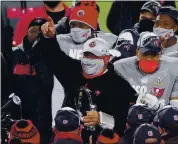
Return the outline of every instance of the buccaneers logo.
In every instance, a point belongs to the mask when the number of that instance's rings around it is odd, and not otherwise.
[[[152,91],[155,96],[157,97],[161,97],[163,94],[165,90],[165,88],[161,89],[157,88],[154,87]]]
[[[85,15],[85,12],[83,10],[79,10],[77,13],[78,16],[80,17]]]
[[[160,41],[158,40],[154,40],[154,47],[158,48],[159,46],[160,48]]]
[[[93,48],[94,46],[95,48],[96,44],[95,42],[91,42],[89,45],[89,47]]]

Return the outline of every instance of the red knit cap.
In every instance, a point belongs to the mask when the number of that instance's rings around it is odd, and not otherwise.
[[[14,137],[18,137],[22,142],[23,143],[27,143],[40,144],[40,135],[38,131],[34,125],[32,124],[31,120],[21,120],[17,121],[11,128],[10,133],[10,137],[9,144],[12,138],[13,139]]]
[[[97,144],[118,144],[120,142],[120,138],[118,134],[116,133],[114,133],[114,131],[108,129],[104,129],[99,136],[97,140]]]
[[[95,6],[88,6],[80,5],[82,6],[77,6],[72,9],[69,17],[69,25],[72,21],[76,21],[81,22],[87,25],[93,29],[94,31],[97,27],[97,23],[98,15],[99,17],[98,11],[97,11]]]

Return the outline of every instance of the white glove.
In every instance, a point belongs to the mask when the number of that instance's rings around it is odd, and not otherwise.
[[[160,100],[158,100],[156,96],[149,94],[140,94],[137,100],[137,103],[141,103],[145,104],[151,109],[157,111],[163,108],[165,104],[165,100],[164,99]]]
[[[143,98],[144,103],[150,108],[157,111],[159,108],[159,101],[156,97],[156,96],[150,94],[146,94]]]
[[[145,95],[145,93],[140,93],[137,99],[136,104],[144,104],[143,99],[143,98]]]

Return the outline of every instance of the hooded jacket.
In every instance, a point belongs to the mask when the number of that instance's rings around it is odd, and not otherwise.
[[[78,91],[82,86],[86,86],[93,92],[97,92],[97,95],[92,97],[93,101],[97,106],[97,111],[101,111],[108,114],[114,116],[115,120],[115,130],[121,137],[125,129],[125,125],[127,118],[127,114],[129,107],[129,102],[135,102],[136,98],[135,94],[136,94],[135,90],[129,84],[122,76],[115,72],[113,65],[108,65],[108,72],[98,77],[91,79],[87,79],[83,77],[82,72],[82,68],[80,60],[75,60],[66,55],[63,51],[61,51],[60,47],[56,39],[56,38],[47,39],[43,37],[41,40],[41,44],[45,46],[40,50],[44,54],[46,62],[48,63],[56,77],[60,81],[64,88],[66,92],[66,94],[63,106],[67,106],[72,107],[76,109],[74,98],[78,95]],[[96,135],[100,133],[96,132]]]

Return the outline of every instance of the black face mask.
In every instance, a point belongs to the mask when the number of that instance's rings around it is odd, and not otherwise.
[[[44,3],[48,6],[52,8],[56,7],[60,2],[61,1],[44,1]]]
[[[153,28],[155,23],[153,23],[155,22],[149,19],[141,19],[139,22],[139,26],[138,31],[139,33],[147,31],[152,32],[153,32]]]

